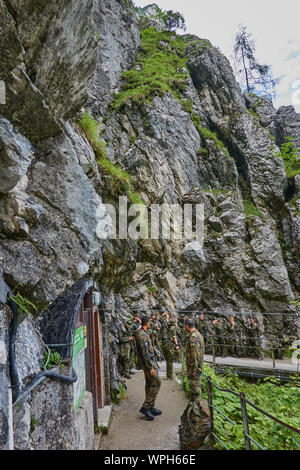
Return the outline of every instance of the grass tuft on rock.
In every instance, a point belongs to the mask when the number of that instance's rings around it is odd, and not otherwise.
[[[100,138],[99,123],[85,110],[83,117],[78,122],[79,125],[84,132],[95,153],[98,166],[102,173],[104,172],[111,181],[111,185],[115,192],[119,192],[127,194],[132,203],[136,203],[146,205],[138,193],[133,190],[131,178],[130,174],[109,160],[106,148],[106,144]]]
[[[137,61],[132,69],[123,73],[124,84],[120,92],[116,94],[111,103],[111,108],[115,110],[119,109],[125,104],[129,102],[142,103],[146,102],[151,103],[154,96],[161,96],[170,91],[177,99],[181,91],[185,91],[187,73],[184,69],[186,66],[186,60],[184,57],[185,43],[182,38],[169,31],[163,31],[159,32],[152,28],[141,31],[141,48],[137,57]]]

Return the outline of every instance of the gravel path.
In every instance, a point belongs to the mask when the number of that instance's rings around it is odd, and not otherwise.
[[[126,380],[127,388],[126,399],[121,402],[120,406],[115,406],[112,421],[108,435],[102,437],[99,450],[180,450],[179,441],[178,428],[180,421],[180,417],[188,403],[184,392],[179,384],[174,380],[165,380],[166,374],[165,363],[160,363],[160,369],[159,373],[162,380],[161,388],[157,398],[155,406],[163,411],[163,415],[155,417],[154,421],[147,421],[139,411],[144,399],[144,376],[143,371],[135,371],[136,373],[130,380]],[[181,368],[179,364],[174,364],[175,369]]]

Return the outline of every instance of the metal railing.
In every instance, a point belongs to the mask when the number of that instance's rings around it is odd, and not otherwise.
[[[253,407],[257,411],[278,424],[295,433],[300,434],[300,430],[293,426],[282,421],[281,419],[277,418],[259,407],[249,400],[248,400],[243,392],[238,392],[228,389],[222,389],[212,381],[210,376],[206,377],[207,383],[208,406],[209,406],[211,417],[211,434],[226,450],[230,450],[229,448],[215,432],[214,423],[214,411],[221,415],[234,426],[238,424],[231,420],[231,418],[224,414],[220,409],[213,405],[213,387],[220,391],[234,395],[240,399],[241,412],[243,427],[243,432],[245,443],[245,450],[252,450],[252,442],[261,450],[267,450],[250,435],[248,414],[247,409],[247,405]],[[236,449],[236,447],[230,441],[229,444]]]

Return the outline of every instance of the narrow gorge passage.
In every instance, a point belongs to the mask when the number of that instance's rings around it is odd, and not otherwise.
[[[144,399],[144,375],[142,370],[136,371],[131,380],[126,380],[127,388],[125,400],[121,400],[120,406],[115,406],[112,421],[108,435],[103,435],[99,450],[180,450],[179,441],[178,428],[180,421],[180,417],[187,405],[188,401],[182,387],[174,380],[166,380],[166,369],[165,362],[161,362],[159,371],[162,381],[160,391],[157,398],[156,406],[164,412],[161,416],[156,417],[154,421],[147,421],[139,411]],[[181,366],[178,364],[174,364],[175,373]]]

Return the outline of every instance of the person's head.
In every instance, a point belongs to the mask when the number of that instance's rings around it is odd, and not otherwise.
[[[185,328],[188,333],[192,332],[195,328],[195,320],[191,318],[190,318],[185,321]]]
[[[156,315],[154,314],[152,314],[151,318],[152,320],[156,320]]]
[[[143,328],[148,329],[150,326],[150,317],[148,316],[143,316],[141,320],[141,324]]]
[[[199,314],[201,315],[199,316],[200,320],[204,320],[204,315],[203,314]]]
[[[141,319],[137,316],[135,316],[134,319],[135,321],[141,323]]]
[[[253,324],[255,323],[255,321],[253,317],[250,318],[250,323]]]
[[[169,314],[166,312],[165,313],[164,311],[163,316],[166,321],[169,321]]]
[[[234,321],[234,317],[232,316],[231,317],[230,315],[229,320],[231,323]]]

